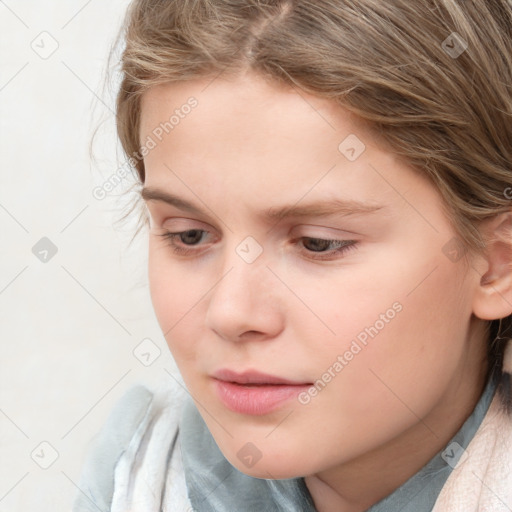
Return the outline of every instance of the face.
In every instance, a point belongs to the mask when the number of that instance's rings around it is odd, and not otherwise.
[[[426,179],[385,150],[341,105],[289,88],[273,85],[249,73],[243,77],[207,79],[154,87],[143,96],[140,142],[147,147],[145,197],[150,217],[149,267],[150,289],[156,316],[184,380],[216,442],[228,460],[241,471],[257,477],[287,478],[308,475],[348,462],[402,434],[430,412],[457,376],[465,353],[473,282],[453,251],[455,234],[442,206],[440,196]]]

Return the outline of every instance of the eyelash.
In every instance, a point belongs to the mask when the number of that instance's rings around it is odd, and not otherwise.
[[[328,254],[330,258],[323,258],[315,256],[311,257],[311,259],[320,260],[331,259],[332,256],[341,255],[350,250],[356,249],[357,241],[353,240],[339,240],[325,239],[314,237],[301,237],[293,241],[305,239],[332,243],[337,244],[341,244],[341,246],[331,251],[308,251],[308,254]],[[175,241],[181,235],[192,232],[200,232],[207,233],[207,231],[198,229],[189,230],[178,232],[169,232],[167,231],[157,235],[164,238],[175,254],[184,255],[189,255],[198,251],[197,250],[184,248],[177,245]],[[192,244],[190,247],[194,247]]]

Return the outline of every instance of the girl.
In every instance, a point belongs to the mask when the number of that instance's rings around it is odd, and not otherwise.
[[[129,6],[124,33],[123,76],[117,103],[118,134],[129,161],[137,173],[149,236],[149,282],[154,310],[187,389],[169,377],[169,386],[156,391],[139,386],[122,398],[98,437],[86,464],[74,510],[151,511],[258,511],[381,512],[512,511],[512,346],[508,334],[512,310],[511,162],[512,158],[512,2],[508,0],[388,0],[165,0],[136,0]]]

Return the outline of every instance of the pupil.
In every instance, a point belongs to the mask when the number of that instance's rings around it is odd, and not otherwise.
[[[330,242],[328,240],[314,239],[309,239],[309,244],[312,245],[311,249],[315,251],[319,250],[320,251],[324,250],[328,248]]]
[[[189,230],[181,235],[182,241],[185,243],[194,243],[198,242],[201,238],[201,230]],[[189,235],[192,234],[192,236]]]

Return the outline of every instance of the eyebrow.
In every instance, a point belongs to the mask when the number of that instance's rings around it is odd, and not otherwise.
[[[349,199],[327,199],[306,204],[297,205],[289,205],[271,208],[262,213],[260,216],[273,221],[279,221],[291,217],[297,218],[306,217],[322,217],[334,215],[367,215],[376,212],[386,207],[383,205],[375,204]],[[207,215],[207,212],[186,200],[170,193],[154,187],[145,186],[141,192],[141,197],[146,201],[160,201],[196,215]]]

